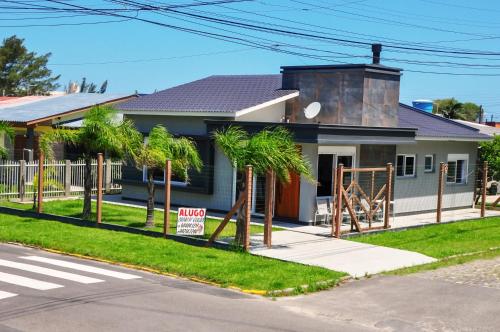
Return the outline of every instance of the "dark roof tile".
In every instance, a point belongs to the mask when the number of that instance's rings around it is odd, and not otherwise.
[[[174,111],[184,112],[188,111],[193,112],[234,112],[254,106],[282,97],[292,94],[296,90],[281,90],[281,75],[219,75],[205,78],[164,90],[129,101],[119,104],[118,109],[126,111]]]
[[[434,114],[426,112],[408,105],[400,103],[399,111],[398,115],[399,119],[399,127],[417,128],[417,137],[459,138],[470,139],[486,139],[489,137],[478,132],[478,130]]]

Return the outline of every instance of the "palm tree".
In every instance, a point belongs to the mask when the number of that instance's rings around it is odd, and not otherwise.
[[[0,135],[5,135],[11,139],[15,138],[14,137],[14,130],[7,122],[1,121],[0,122]],[[0,159],[4,159],[8,157],[8,152],[5,146],[0,146]]]
[[[453,119],[459,119],[464,120],[466,117],[464,113],[463,104],[459,102],[454,98],[448,98],[450,99],[435,100],[435,107],[436,113],[441,114],[446,118]]]
[[[185,137],[175,138],[161,125],[156,125],[150,132],[146,141],[134,156],[136,167],[140,170],[147,169],[147,186],[148,190],[147,209],[147,214],[145,227],[154,227],[154,219],[155,175],[164,173],[166,161],[171,160],[172,173],[183,180],[188,181],[188,170],[192,168],[199,172],[202,166],[202,162],[194,142]]]
[[[222,150],[238,171],[243,172],[246,165],[252,165],[255,176],[267,174],[265,173],[270,170],[275,172],[277,178],[284,183],[289,183],[291,178],[290,173],[300,174],[313,181],[310,162],[304,158],[296,145],[290,132],[283,127],[267,128],[250,137],[242,128],[230,125],[227,129],[214,132],[214,138],[216,143]],[[242,244],[244,240],[244,232],[245,210],[242,204],[237,213],[237,227],[235,239],[236,244]],[[245,190],[243,181],[239,181],[239,194],[242,195]]]
[[[130,120],[125,120],[120,122],[116,120],[116,110],[110,106],[93,106],[85,116],[81,127],[76,130],[58,128],[42,135],[40,139],[40,148],[50,160],[53,155],[53,143],[60,142],[64,142],[75,146],[79,148],[85,164],[84,169],[84,201],[82,215],[82,219],[90,219],[91,213],[92,168],[92,159],[97,157],[98,153],[107,153],[114,157],[120,158],[133,157],[135,151],[139,148],[142,143],[142,136],[136,129]]]

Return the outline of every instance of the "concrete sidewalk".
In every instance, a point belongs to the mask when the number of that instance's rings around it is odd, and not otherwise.
[[[303,232],[298,228],[294,230],[286,230],[273,233],[273,245],[270,249],[257,244],[262,240],[262,235],[252,236],[253,254],[277,259],[322,267],[347,273],[354,277],[360,277],[370,274],[374,274],[406,267],[434,262],[436,259],[414,252],[367,244],[332,238],[325,234],[311,233],[311,228],[306,226]]]

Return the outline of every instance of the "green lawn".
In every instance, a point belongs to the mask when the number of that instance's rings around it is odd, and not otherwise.
[[[350,239],[353,241],[361,242],[390,247],[408,250],[418,252],[436,258],[441,259],[456,255],[475,253],[500,247],[500,217],[489,218],[438,225],[393,232],[387,232],[376,234],[357,237]]]
[[[239,288],[269,291],[287,288],[299,288],[303,285],[311,285],[310,290],[315,290],[315,283],[326,281],[330,286],[346,274],[321,268],[280,261],[252,255],[245,253],[190,246],[161,238],[154,238],[133,234],[77,226],[46,220],[18,217],[0,213],[0,241],[5,242],[10,241],[63,251],[69,253],[85,255],[97,258],[146,267],[182,276],[199,278],[226,286],[234,286]]]
[[[146,209],[142,208],[137,208],[103,203],[102,222],[138,228],[145,228]],[[82,212],[83,200],[79,199],[73,200],[57,200],[44,202],[44,212],[51,214],[75,217],[79,218]],[[205,225],[205,238],[207,238],[213,233],[220,223],[220,220],[207,218]],[[155,227],[149,230],[163,232],[163,211],[155,211]],[[28,210],[32,208],[32,204],[25,204],[3,201],[0,205],[19,209]],[[234,236],[236,228],[236,224],[231,222],[225,228],[219,237],[230,237]],[[177,213],[171,213],[171,221],[170,234],[176,234],[176,227]],[[251,234],[263,233],[264,229],[259,225],[251,225]],[[95,200],[92,209],[95,213]],[[277,227],[273,230],[279,230]],[[95,215],[92,219],[95,220]]]

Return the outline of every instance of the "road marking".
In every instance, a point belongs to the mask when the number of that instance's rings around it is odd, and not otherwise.
[[[0,266],[3,266],[11,268],[18,269],[30,272],[41,274],[72,281],[85,284],[89,284],[93,283],[104,282],[104,280],[97,279],[76,274],[67,272],[60,271],[48,268],[27,264],[0,259]]]
[[[0,299],[3,299],[13,297],[18,295],[13,293],[2,291],[0,291]]]
[[[41,290],[47,290],[64,287],[64,286],[52,283],[37,280],[7,273],[0,272],[0,281],[3,282],[17,285],[34,289]]]
[[[23,259],[50,264],[58,266],[77,270],[92,273],[99,274],[125,280],[142,278],[140,276],[119,272],[114,271],[82,264],[74,263],[62,260],[53,259],[45,257],[35,256],[27,256],[25,257],[20,257]]]

